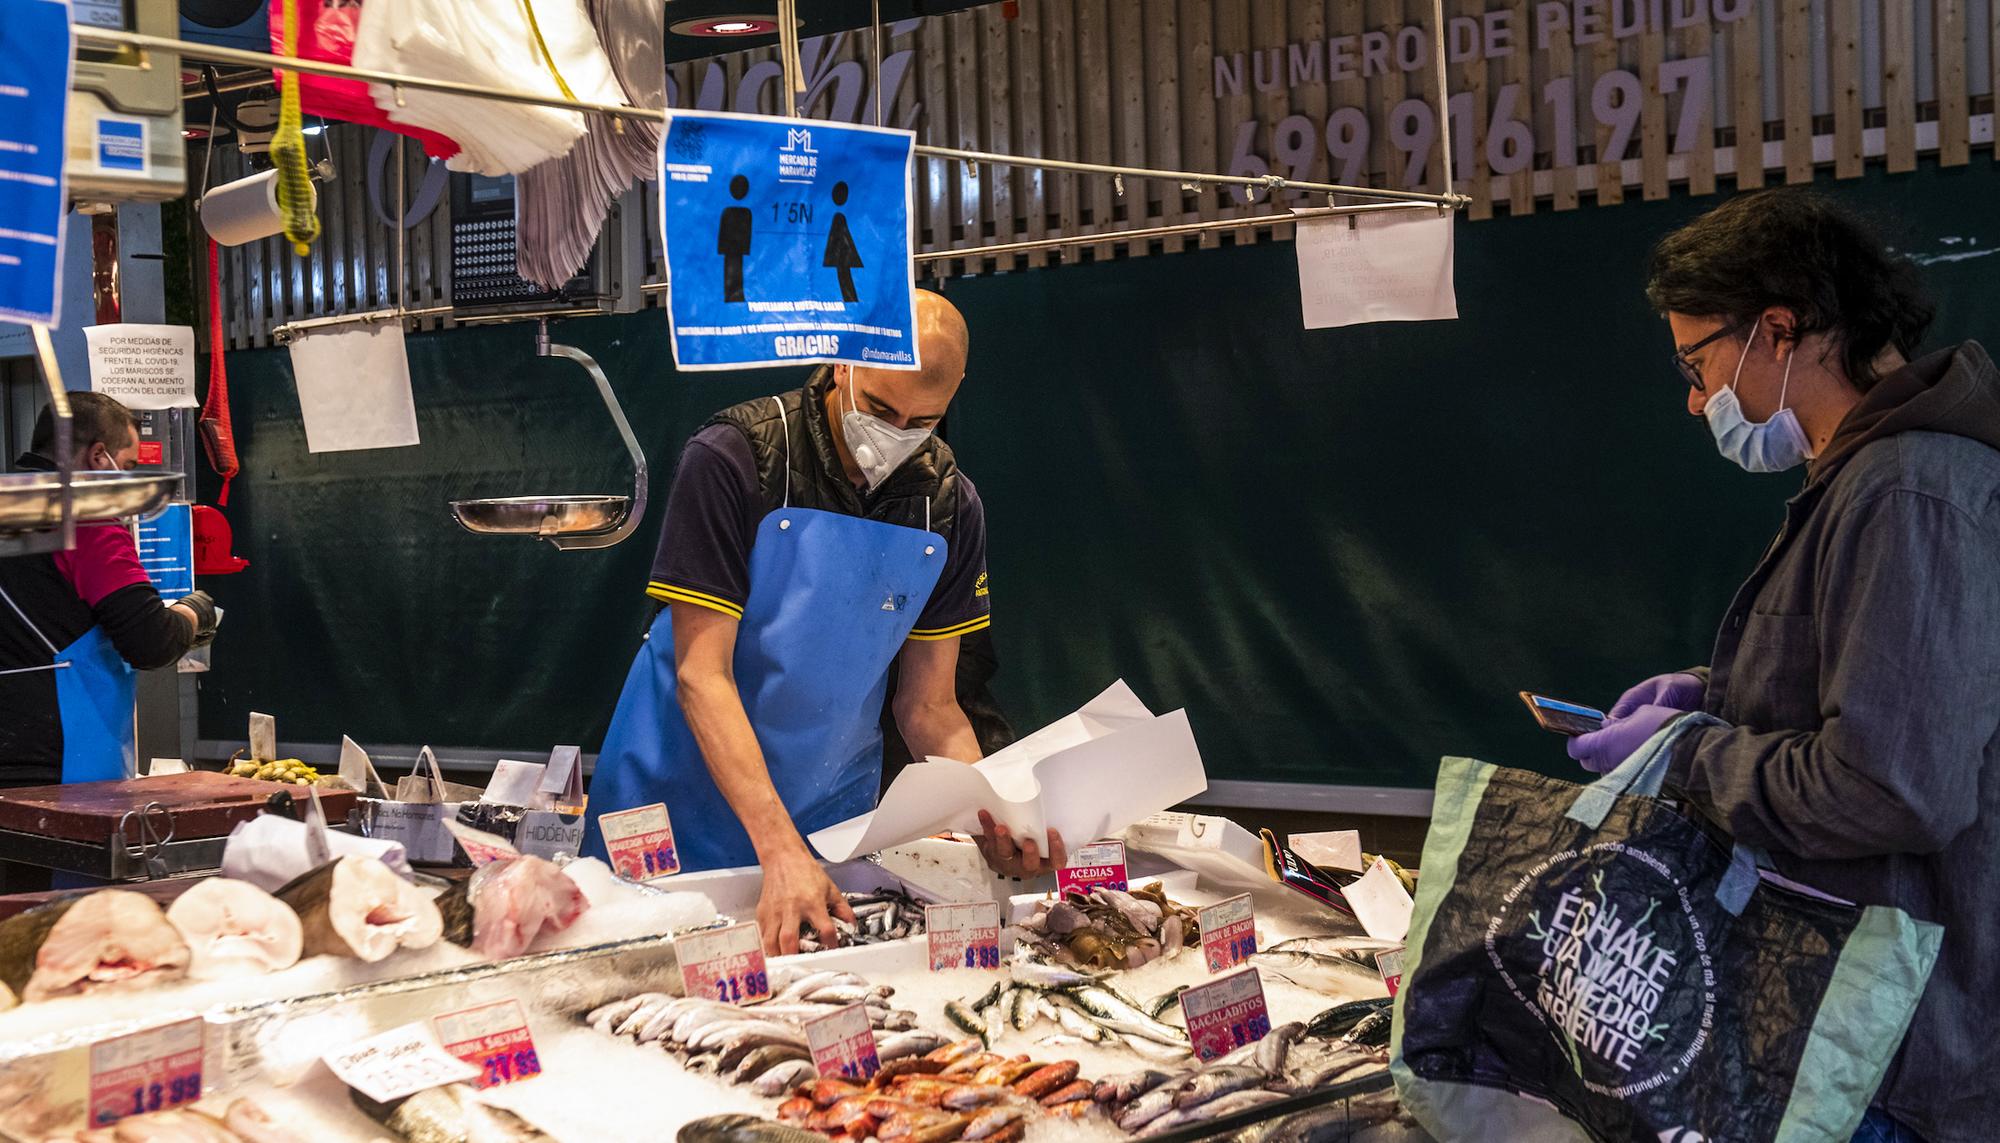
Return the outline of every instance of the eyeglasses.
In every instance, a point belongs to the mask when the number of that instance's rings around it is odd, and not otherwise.
[[[1698,392],[1706,392],[1705,385],[1699,371],[1690,359],[1692,355],[1719,339],[1738,333],[1751,323],[1746,321],[1740,321],[1716,331],[1693,345],[1677,350],[1673,355],[1673,361],[1688,384]]]

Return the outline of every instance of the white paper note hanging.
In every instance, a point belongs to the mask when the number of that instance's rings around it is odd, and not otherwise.
[[[1422,211],[1400,210],[1350,215],[1300,218],[1295,239],[1305,329],[1316,329],[1383,321],[1455,319],[1457,314],[1453,276],[1453,215]]]
[[[419,443],[404,336],[400,324],[392,321],[303,334],[290,347],[291,359],[310,453],[413,446]]]

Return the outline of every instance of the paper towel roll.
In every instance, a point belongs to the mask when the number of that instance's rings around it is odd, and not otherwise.
[[[284,228],[284,219],[277,201],[277,171],[270,170],[211,189],[200,201],[199,212],[204,226],[218,244],[232,247],[281,234]],[[312,207],[316,209],[317,192],[314,186]]]

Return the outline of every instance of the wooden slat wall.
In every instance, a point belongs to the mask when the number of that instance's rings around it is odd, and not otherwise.
[[[1508,214],[1623,202],[1628,175],[1650,200],[1682,181],[1694,195],[1716,190],[1717,126],[1733,135],[1734,187],[1763,186],[1765,129],[1770,123],[1785,181],[1812,179],[1815,82],[1826,90],[1833,174],[1856,178],[1872,158],[1899,172],[1916,166],[1919,142],[1918,63],[1934,59],[1937,161],[1950,166],[1970,161],[1973,112],[1985,114],[2000,83],[2000,0],[1929,0],[1931,21],[1920,25],[1910,0],[1759,0],[1746,19],[1579,43],[1569,19],[1552,26],[1548,51],[1536,44],[1542,7],[1533,0],[1445,0],[1447,17],[1514,16],[1514,55],[1448,66],[1453,93],[1473,93],[1457,120],[1458,188],[1474,198],[1469,218]],[[1018,0],[928,18],[886,37],[882,53],[914,52],[887,118],[916,128],[920,142],[1179,170],[1228,171],[1242,122],[1254,121],[1250,149],[1278,175],[1294,174],[1276,146],[1303,119],[1313,135],[1302,177],[1347,182],[1325,143],[1328,118],[1345,107],[1364,112],[1370,139],[1353,181],[1400,188],[1407,159],[1393,141],[1390,111],[1408,98],[1436,105],[1428,50],[1419,69],[1363,75],[1360,36],[1412,26],[1432,30],[1431,0]],[[227,332],[233,346],[270,345],[270,328],[291,319],[406,305],[441,305],[450,298],[448,201],[408,233],[408,283],[391,282],[395,233],[368,205],[362,185],[374,131],[337,125],[323,140],[340,174],[322,193],[323,240],[301,260],[278,238],[223,251]],[[1013,239],[1110,231],[1258,214],[1286,205],[1321,205],[1293,192],[1243,203],[1233,189],[1130,178],[1120,195],[1110,178],[919,159],[914,192],[921,243],[932,252]],[[971,266],[943,259],[925,264],[927,278],[1284,237],[1284,229],[1245,229],[1149,244],[1105,241],[1085,250],[1008,256]],[[669,68],[681,104],[733,109],[745,74],[776,59],[769,49]],[[1640,126],[1622,155],[1608,154],[1612,130],[1593,114],[1595,82],[1616,69],[1642,77]],[[1503,86],[1520,92],[1508,118],[1532,125],[1537,154],[1532,169],[1493,179],[1486,142]],[[1679,151],[1684,88],[1660,95],[1662,68],[1713,53],[1711,115],[1693,127],[1691,150]],[[871,40],[866,30],[801,46],[811,81],[838,61],[869,62]],[[1215,53],[1244,52],[1243,92],[1216,98]],[[1570,78],[1572,142],[1557,141],[1548,84]],[[1319,44],[1318,79],[1291,85],[1291,45]],[[1355,75],[1335,82],[1328,39],[1351,36]],[[233,148],[216,154],[214,183],[246,173]],[[1442,140],[1427,159],[1425,189],[1442,190]],[[755,111],[780,110],[781,83],[761,82]],[[421,185],[427,160],[408,143],[410,195]],[[1986,75],[1970,76],[1975,38],[1988,41]],[[821,89],[810,110],[824,116],[835,102]],[[393,150],[382,197],[393,202]],[[1765,76],[1777,78],[1767,107]],[[1879,56],[1880,77],[1863,69]]]

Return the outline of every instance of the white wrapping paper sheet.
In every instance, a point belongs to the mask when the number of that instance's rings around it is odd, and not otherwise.
[[[394,321],[303,334],[290,346],[290,358],[299,396],[309,451],[313,453],[413,446],[420,444],[403,329]]]
[[[1047,830],[1056,830],[1071,847],[1114,833],[1149,815],[1191,798],[1207,789],[1205,771],[1184,710],[1155,717],[1121,679],[1079,710],[973,765],[934,757],[903,769],[874,811],[813,833],[809,840],[823,858],[836,862],[899,845],[945,830],[979,832],[978,811],[987,810],[1017,837],[1031,837],[1044,844]]]
[[[226,842],[221,871],[224,876],[252,883],[268,892],[274,892],[299,876],[316,868],[308,843],[308,826],[302,822],[269,814],[264,814],[234,827]],[[411,872],[404,847],[399,843],[328,831],[325,836],[332,858],[356,854],[378,858],[406,878]]]

